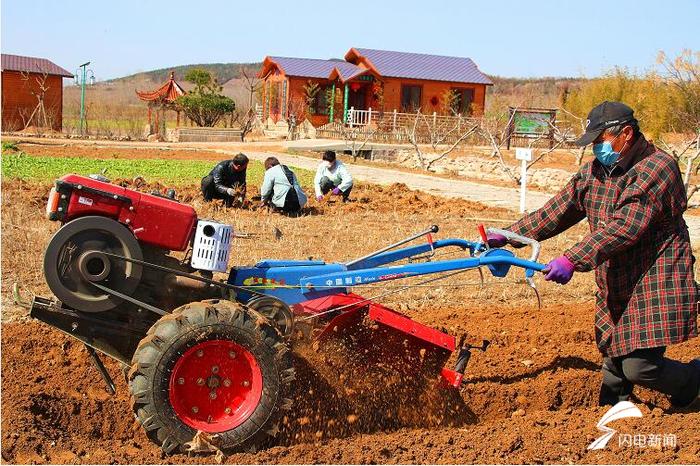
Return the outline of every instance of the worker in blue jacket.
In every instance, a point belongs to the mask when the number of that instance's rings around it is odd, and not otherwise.
[[[286,165],[282,165],[276,157],[270,157],[265,160],[264,165],[266,170],[261,188],[261,200],[263,205],[271,206],[275,209],[288,214],[298,213],[303,208],[307,201],[307,197],[301,187],[295,174]]]

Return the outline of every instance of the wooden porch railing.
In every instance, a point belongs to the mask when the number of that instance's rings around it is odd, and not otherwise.
[[[372,111],[371,107],[367,110],[354,109],[354,107],[350,107],[347,112],[346,120],[346,124],[351,127],[359,126],[363,126],[370,125],[372,121]]]
[[[423,144],[428,144],[435,139],[439,139],[444,143],[451,143],[476,124],[480,123],[480,118],[447,115],[427,114],[406,113],[394,111],[384,112],[370,109],[364,110],[358,110],[351,107],[347,112],[345,123],[339,122],[332,122],[317,128],[316,134],[319,138],[342,139],[354,138],[376,142],[387,142],[408,143],[415,124],[415,130],[417,142]],[[419,118],[418,125],[415,118]]]

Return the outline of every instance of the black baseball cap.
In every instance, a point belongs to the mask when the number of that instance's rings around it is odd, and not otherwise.
[[[605,129],[618,125],[632,122],[636,120],[633,115],[633,110],[628,106],[620,102],[615,102],[605,101],[595,107],[589,112],[586,123],[586,128],[585,133],[574,143],[579,146],[585,146],[592,143]]]

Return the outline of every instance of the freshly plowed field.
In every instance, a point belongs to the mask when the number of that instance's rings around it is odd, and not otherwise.
[[[593,274],[579,274],[564,288],[537,279],[542,299],[541,310],[531,291],[522,283],[522,272],[514,269],[506,279],[487,278],[481,288],[477,272],[467,272],[428,288],[422,287],[381,298],[381,302],[427,325],[443,328],[456,335],[467,333],[471,342],[492,341],[486,353],[474,352],[467,371],[466,383],[457,395],[439,391],[427,395],[431,400],[399,398],[356,372],[344,373],[337,354],[325,354],[300,346],[294,359],[297,371],[292,408],[274,446],[255,452],[234,453],[223,459],[227,463],[620,463],[697,463],[700,459],[700,413],[674,414],[663,396],[637,388],[635,400],[645,416],[641,419],[618,421],[611,425],[622,433],[676,435],[676,446],[619,446],[616,435],[603,451],[590,452],[585,447],[601,434],[594,426],[607,409],[597,407],[600,358],[593,341]],[[5,181],[2,186],[2,460],[9,463],[212,463],[215,457],[202,455],[164,457],[158,447],[150,443],[132,415],[126,383],[119,364],[107,360],[107,366],[117,385],[117,395],[110,397],[83,347],[56,330],[26,317],[26,310],[12,304],[12,283],[19,283],[23,294],[51,295],[42,278],[43,250],[58,225],[43,219],[43,212],[49,185]],[[202,217],[233,223],[238,231],[253,234],[251,239],[236,239],[230,265],[252,263],[264,258],[321,258],[335,262],[357,257],[437,223],[442,228],[437,237],[475,238],[477,223],[506,227],[515,214],[464,201],[447,200],[408,190],[399,184],[388,188],[357,186],[351,203],[311,204],[306,216],[291,219],[257,209],[227,210],[201,202],[194,183],[178,192],[179,200],[192,204]],[[544,243],[541,261],[548,261],[585,233],[585,227],[580,225],[561,237]],[[669,349],[668,356],[686,361],[700,355],[699,339]],[[356,292],[370,298],[383,290],[359,288]]]

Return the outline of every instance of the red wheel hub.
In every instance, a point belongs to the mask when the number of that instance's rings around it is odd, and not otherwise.
[[[169,385],[170,402],[176,414],[187,426],[209,433],[223,432],[235,428],[248,419],[260,402],[263,387],[261,371],[253,354],[240,345],[228,340],[210,340],[198,344],[187,350],[177,361],[173,369]]]

